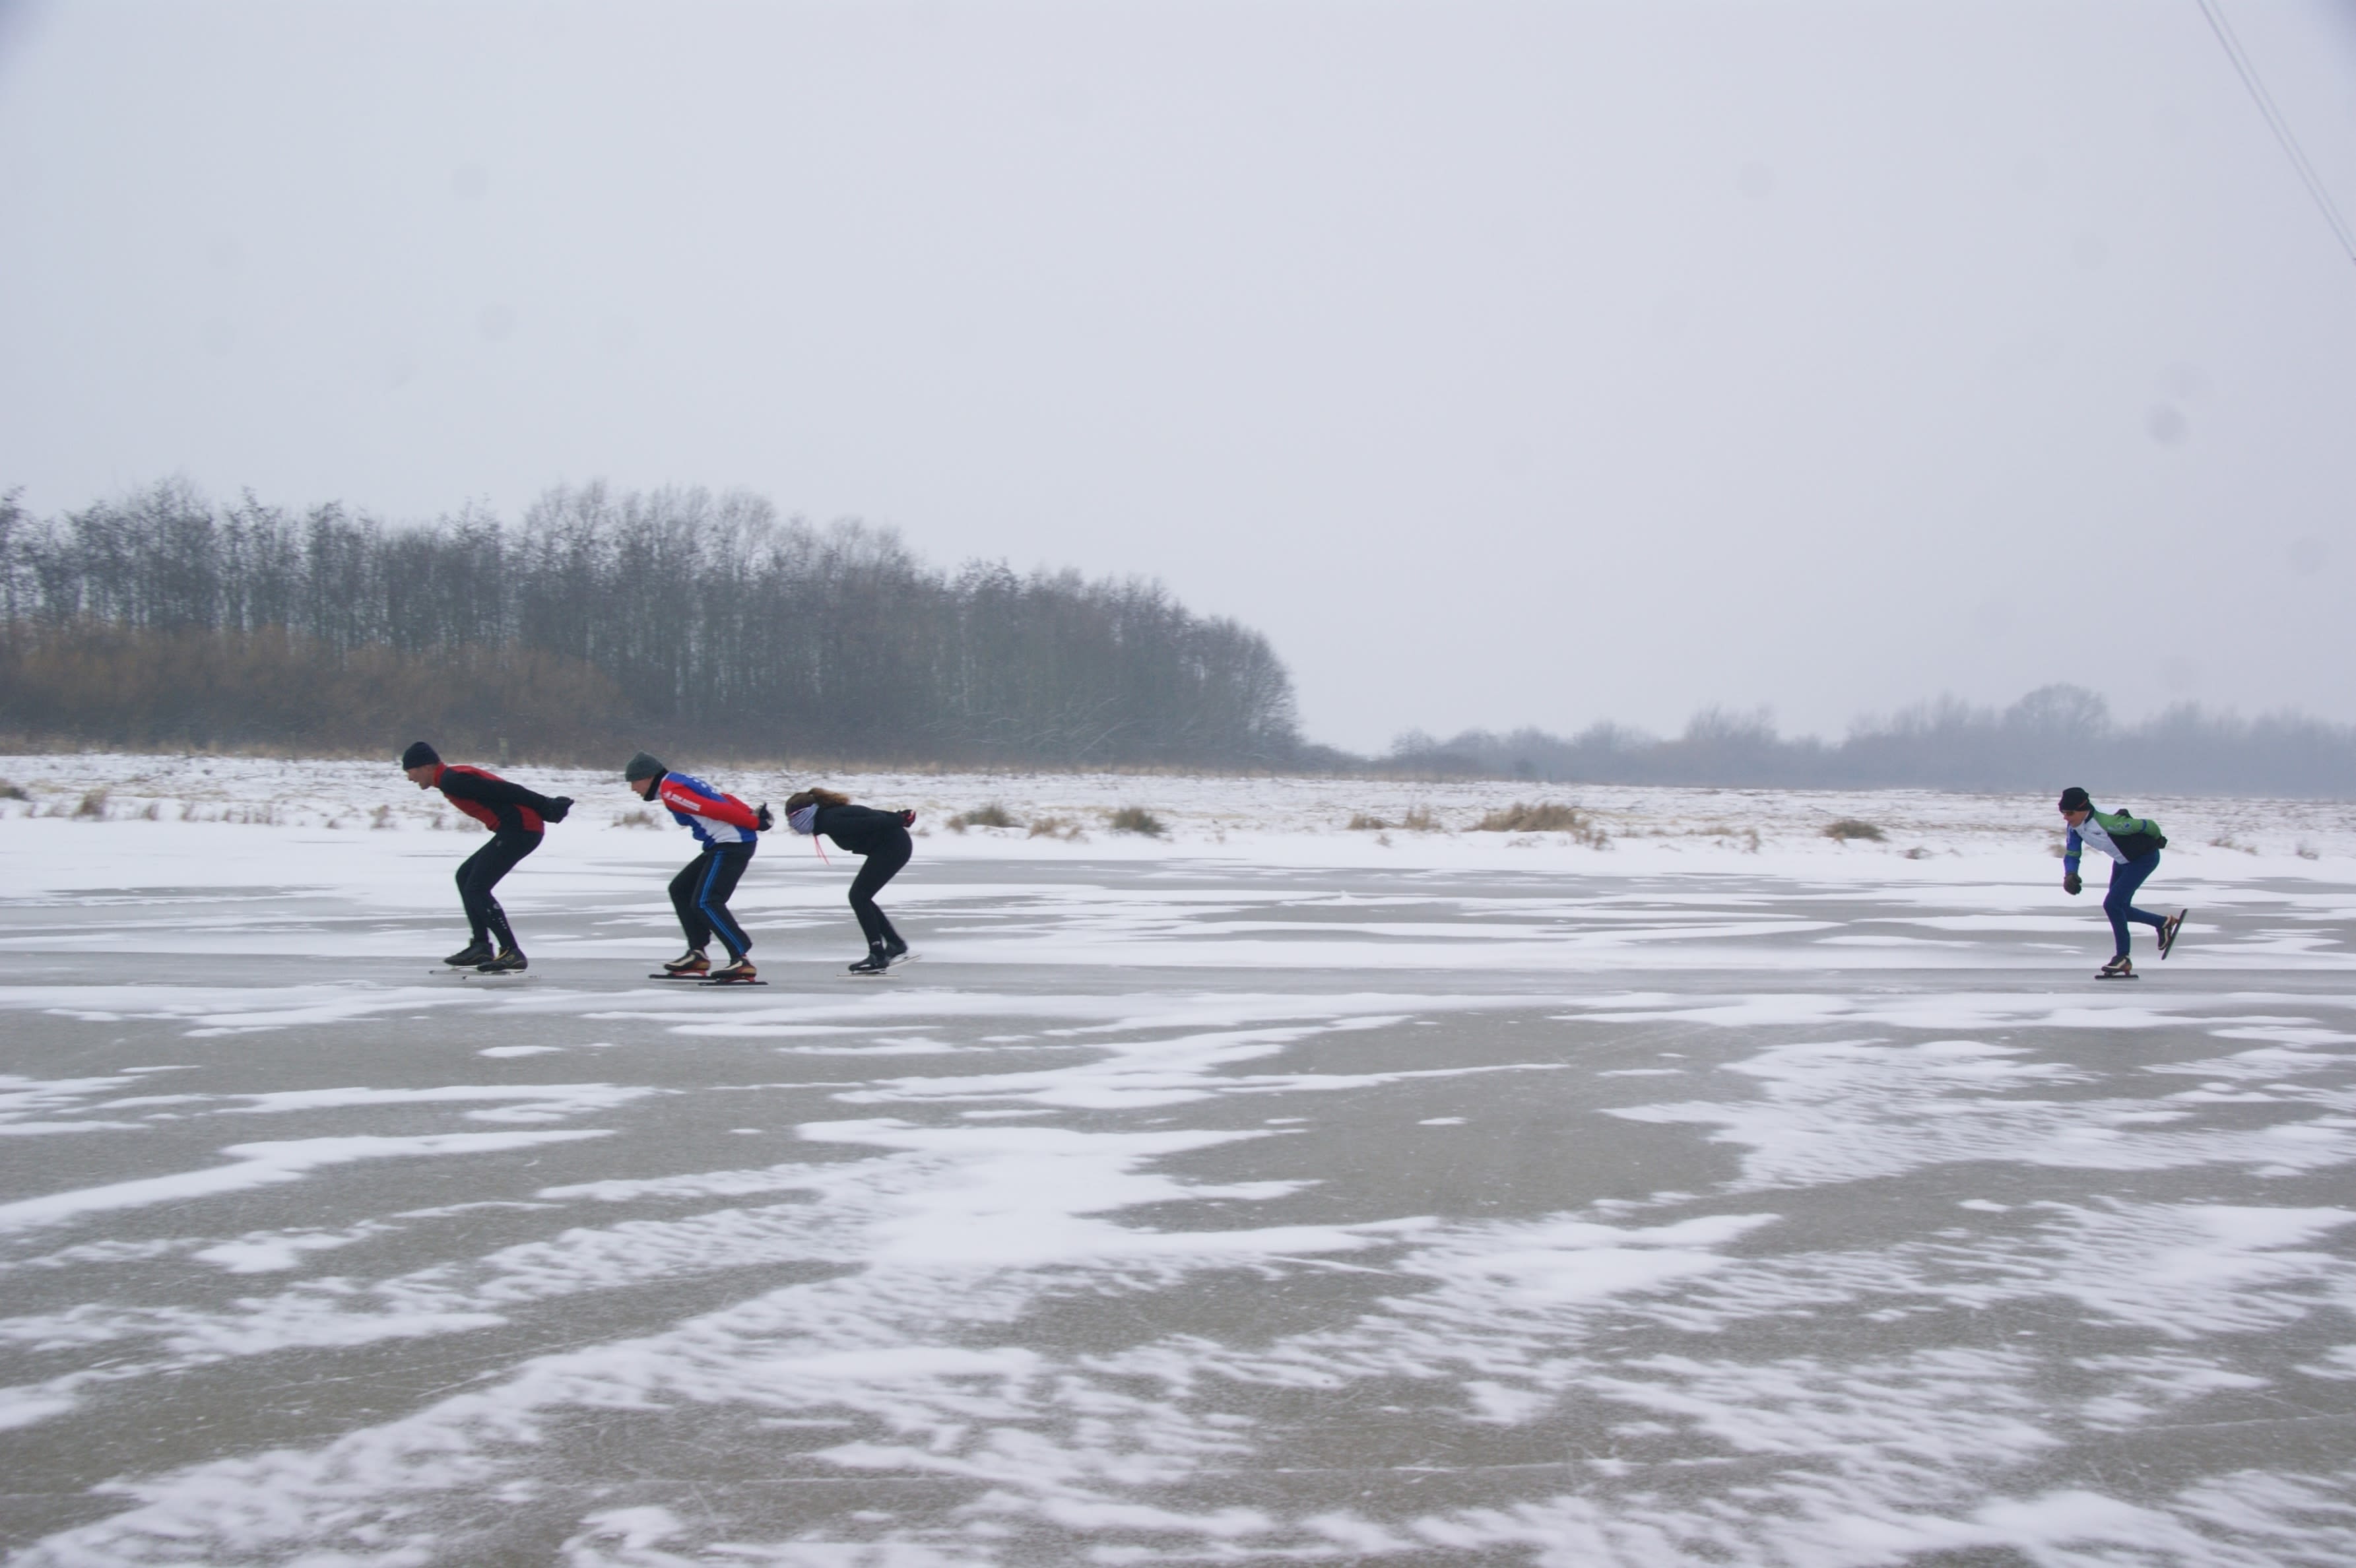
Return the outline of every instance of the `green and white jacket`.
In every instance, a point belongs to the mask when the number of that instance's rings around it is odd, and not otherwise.
[[[2068,831],[2063,857],[2064,875],[2078,875],[2083,845],[2122,864],[2141,858],[2165,846],[2167,841],[2157,821],[2136,817],[2128,812],[2106,813],[2094,809],[2083,823]]]

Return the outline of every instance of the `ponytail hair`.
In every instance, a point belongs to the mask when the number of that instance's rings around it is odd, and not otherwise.
[[[788,813],[811,805],[832,807],[851,804],[850,798],[838,792],[820,788],[813,788],[790,795],[785,804]]]

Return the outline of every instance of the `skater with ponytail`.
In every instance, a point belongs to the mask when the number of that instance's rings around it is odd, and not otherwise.
[[[908,953],[908,947],[873,899],[876,893],[908,863],[914,850],[909,830],[916,819],[915,811],[884,811],[852,803],[849,798],[835,791],[816,788],[794,793],[786,802],[786,822],[797,834],[830,837],[841,849],[865,858],[850,888],[849,901],[869,945],[868,956],[848,966],[852,973],[880,974]]]

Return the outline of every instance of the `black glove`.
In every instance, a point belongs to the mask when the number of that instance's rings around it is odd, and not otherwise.
[[[561,822],[566,819],[573,803],[573,798],[558,797],[551,800],[541,814],[547,822]]]
[[[2083,884],[2079,875],[2074,873],[2069,873],[2064,875],[2062,884],[2065,893],[2074,897],[2082,891]]]
[[[773,829],[775,821],[771,809],[767,803],[764,802],[756,809],[756,820],[759,830],[766,832]]]
[[[899,814],[904,827],[913,827],[916,819],[916,813],[912,808],[904,811]]]

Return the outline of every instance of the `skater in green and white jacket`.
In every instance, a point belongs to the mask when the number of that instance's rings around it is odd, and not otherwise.
[[[2133,907],[2133,897],[2156,868],[2167,841],[2157,822],[2126,812],[2104,813],[2095,810],[2085,789],[2072,786],[2063,790],[2058,806],[2068,828],[2063,857],[2063,890],[2073,897],[2083,889],[2079,871],[2083,848],[2092,848],[2114,862],[2104,908],[2115,933],[2115,954],[2096,976],[2103,979],[2136,979],[2130,951],[2130,922],[2150,925],[2157,930],[2159,957],[2168,958],[2188,910],[2167,918]]]

